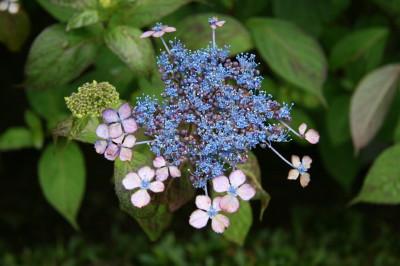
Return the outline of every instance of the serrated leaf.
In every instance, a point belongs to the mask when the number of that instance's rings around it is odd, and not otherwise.
[[[248,180],[256,189],[257,193],[255,198],[259,199],[261,203],[261,207],[259,217],[260,220],[262,220],[263,215],[265,211],[268,206],[270,199],[270,195],[263,189],[261,181],[261,172],[257,158],[252,152],[249,152],[248,160],[244,164],[240,164],[236,167],[243,171],[248,179]]]
[[[381,67],[367,74],[360,82],[357,86],[355,93],[352,97],[350,109],[350,119],[352,139],[356,152],[357,152],[368,144],[376,134],[380,128],[385,118],[385,116],[390,106],[397,87],[400,76],[400,64],[394,64]]]
[[[211,29],[208,23],[208,17],[216,16],[221,20],[227,21],[223,27],[216,30],[216,42],[219,47],[223,47],[226,45],[230,45],[230,52],[232,55],[252,49],[253,45],[249,31],[237,20],[230,16],[220,14],[208,13],[203,14],[199,14],[189,16],[183,20],[176,26],[178,30],[177,33],[178,39],[182,40],[189,49],[199,49],[208,46],[211,40]]]
[[[92,64],[95,59],[97,51],[96,41],[83,31],[66,32],[63,25],[57,24],[46,28],[35,40],[30,50],[27,61],[25,71],[27,78],[27,84],[29,89],[46,89],[50,88],[55,89],[60,86],[65,84],[80,75],[88,66]]]
[[[253,220],[252,210],[249,202],[245,201],[241,201],[239,210],[235,213],[227,215],[229,217],[230,223],[229,227],[225,231],[223,234],[224,237],[233,242],[239,245],[243,245],[252,224]]]
[[[0,135],[0,151],[4,151],[15,150],[26,148],[30,148],[34,146],[32,135],[30,131],[26,128],[20,127],[14,127],[8,129]]]
[[[7,12],[1,12],[0,19],[0,43],[4,43],[9,50],[15,52],[20,50],[27,39],[29,35],[30,31],[30,21],[28,15],[24,10],[20,10],[17,14],[10,14]]]
[[[39,163],[38,170],[40,185],[45,197],[50,204],[77,230],[78,226],[76,219],[83,198],[85,187],[85,164],[83,155],[77,144],[71,142],[67,144],[63,143],[58,145],[52,144],[48,145],[40,158]]]
[[[25,112],[25,121],[29,128],[32,136],[33,145],[38,149],[42,148],[44,139],[44,135],[43,131],[42,124],[39,117],[34,113],[29,110]]]
[[[155,63],[154,56],[154,52],[150,40],[146,39],[141,39],[140,36],[143,33],[138,29],[126,26],[118,26],[111,29],[105,34],[104,38],[107,46],[124,62],[129,66],[131,70],[137,72],[137,74],[149,74],[153,68]]]
[[[63,121],[58,124],[53,131],[53,135],[65,137],[74,140],[80,141],[86,143],[94,144],[98,138],[96,135],[96,129],[99,124],[99,118],[89,117],[79,118],[69,117]]]
[[[322,86],[326,79],[327,65],[325,56],[320,46],[315,39],[301,31],[298,27],[291,23],[286,21],[277,19],[255,18],[249,20],[247,24],[253,37],[256,46],[262,57],[268,64],[272,70],[286,80],[303,89],[316,95],[322,99]]]
[[[181,177],[177,178],[170,178],[166,183],[166,189],[164,193],[164,198],[165,199],[161,200],[167,204],[170,212],[175,212],[192,199],[194,198],[195,192],[192,184],[186,171],[184,171]],[[186,169],[184,166],[182,169]]]
[[[383,151],[374,162],[365,179],[360,192],[352,202],[353,203],[363,202],[381,204],[400,204],[400,170],[399,166],[400,162],[400,145],[398,144]]]
[[[136,0],[126,4],[120,7],[113,15],[111,22],[114,25],[119,25],[123,24],[142,28],[140,27],[146,26],[158,21],[163,17],[171,13],[180,7],[192,1],[190,0]]]
[[[169,224],[172,217],[166,204],[160,202],[162,195],[159,195],[152,193],[152,199],[150,204],[142,208],[137,208],[132,205],[130,198],[134,192],[125,189],[122,185],[122,179],[130,172],[136,172],[141,167],[146,166],[151,166],[154,156],[146,145],[137,146],[133,151],[133,159],[129,162],[122,162],[118,160],[115,162],[114,173],[114,180],[115,190],[120,204],[120,208],[136,220],[151,240],[157,240]]]
[[[99,22],[100,20],[99,14],[97,10],[85,10],[77,14],[70,19],[69,20],[67,24],[66,30],[69,31],[69,30],[83,27],[91,25]]]

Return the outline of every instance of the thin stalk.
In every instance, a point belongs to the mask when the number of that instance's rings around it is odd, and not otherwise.
[[[293,129],[288,125],[284,122],[280,120],[279,120],[281,124],[285,126],[286,128],[297,136],[301,138],[303,138],[303,136],[297,132],[297,131]]]
[[[166,51],[169,53],[167,54],[171,54],[170,50],[169,49],[167,44],[163,38],[164,37],[160,37],[161,40],[163,44],[166,49]]]
[[[269,148],[279,157],[287,164],[293,168],[297,168],[295,166],[284,157],[274,148],[273,148],[271,144],[268,144],[268,148]]]
[[[216,39],[215,34],[215,30],[213,27],[212,32],[212,38],[213,48],[216,48]]]

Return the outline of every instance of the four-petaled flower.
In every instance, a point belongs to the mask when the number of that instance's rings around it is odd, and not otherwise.
[[[165,33],[174,32],[176,31],[176,28],[161,24],[162,23],[157,23],[152,29],[143,33],[140,37],[141,38],[155,37],[157,38],[162,37]]]
[[[157,193],[164,191],[164,184],[159,181],[153,181],[155,174],[155,170],[147,166],[143,166],[145,167],[140,168],[137,173],[133,172],[127,174],[125,178],[122,181],[124,188],[128,190],[139,189],[134,193],[132,194],[131,199],[132,204],[137,207],[141,208],[149,204],[151,199],[149,194],[147,190]]]
[[[165,159],[161,156],[157,156],[153,161],[153,166],[158,169],[156,169],[156,179],[160,181],[164,181],[170,176],[174,178],[182,176],[180,171],[179,168],[173,165],[169,165]]]
[[[212,29],[216,29],[218,27],[222,27],[225,23],[225,21],[221,20],[220,20],[216,17],[210,17],[208,21],[210,26]]]
[[[303,156],[301,162],[299,156],[293,154],[291,159],[292,163],[295,168],[290,170],[288,175],[288,179],[291,180],[297,180],[300,174],[300,183],[302,187],[306,187],[310,181],[310,174],[306,171],[311,167],[312,159],[308,156]]]
[[[117,111],[112,109],[108,109],[104,110],[102,114],[104,122],[109,126],[109,136],[113,139],[118,138],[124,134],[124,133],[129,134],[134,133],[138,128],[136,121],[132,116],[132,109],[128,103],[125,103],[120,106]]]
[[[303,123],[299,126],[299,134],[305,138],[309,143],[314,144],[318,143],[320,138],[319,134],[316,130],[312,129],[308,129],[307,131],[307,124]]]
[[[245,183],[246,179],[245,174],[240,170],[235,170],[229,175],[229,179],[225,176],[216,177],[212,179],[213,185],[214,190],[219,193],[223,192],[227,192],[227,195],[223,196],[220,202],[221,209],[227,212],[232,213],[237,211],[239,207],[239,203],[238,196],[243,200],[247,201],[251,199],[255,195],[256,191],[252,186],[247,183]]]
[[[206,226],[209,219],[211,219],[211,225],[213,230],[217,233],[223,233],[225,229],[229,226],[229,218],[224,215],[219,213],[221,210],[220,205],[221,197],[215,197],[212,202],[210,197],[204,195],[200,195],[196,197],[195,203],[198,209],[193,212],[190,216],[189,221],[190,225],[198,229],[202,228]]]

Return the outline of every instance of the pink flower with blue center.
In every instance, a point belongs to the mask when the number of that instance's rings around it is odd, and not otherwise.
[[[133,172],[127,174],[125,178],[122,181],[124,188],[128,190],[137,190],[131,195],[131,200],[132,204],[136,207],[141,208],[149,204],[151,199],[150,195],[147,190],[149,190],[154,193],[159,193],[165,190],[164,184],[160,181],[153,181],[155,174],[155,170],[147,166],[143,166],[145,167],[140,168],[137,173]]]
[[[220,205],[221,197],[217,197],[211,200],[211,198],[205,195],[200,195],[196,197],[195,203],[198,208],[190,215],[189,222],[190,225],[198,229],[203,228],[207,225],[208,222],[211,218],[211,226],[213,230],[217,233],[223,233],[230,223],[229,218],[224,215],[220,213],[221,211]]]
[[[237,211],[239,207],[239,202],[238,197],[246,201],[250,200],[256,193],[255,189],[249,184],[245,183],[246,177],[242,170],[234,170],[229,176],[229,178],[225,176],[221,176],[213,178],[212,180],[214,191],[221,193],[227,192],[227,194],[221,198],[220,205],[221,209],[229,213],[232,213]]]
[[[164,181],[170,176],[174,178],[179,177],[181,176],[181,172],[178,167],[175,166],[170,164],[161,156],[157,156],[153,161],[153,165],[156,169],[156,179],[160,181]]]
[[[306,187],[309,184],[310,180],[310,174],[306,171],[311,167],[312,159],[308,156],[303,156],[301,162],[299,156],[295,155],[292,155],[291,161],[294,168],[289,171],[288,178],[290,180],[297,180],[300,175],[300,183],[302,187]]]
[[[107,109],[103,111],[102,116],[104,121],[109,127],[109,136],[114,139],[120,137],[125,133],[130,134],[135,132],[138,128],[136,121],[132,116],[132,110],[131,106],[127,103],[120,105],[117,111],[113,109]]]
[[[152,29],[143,33],[140,37],[141,38],[155,37],[158,38],[162,37],[165,33],[175,32],[176,30],[176,28],[161,24],[162,23],[157,23]]]

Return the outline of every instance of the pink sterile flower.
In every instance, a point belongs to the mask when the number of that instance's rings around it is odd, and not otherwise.
[[[295,168],[290,170],[288,175],[288,179],[291,180],[297,180],[300,174],[300,183],[302,187],[306,187],[309,184],[310,180],[310,175],[307,171],[311,166],[312,161],[311,157],[307,156],[303,156],[301,162],[299,156],[293,155],[291,156],[292,163]]]
[[[221,209],[227,212],[231,213],[237,211],[239,207],[239,201],[237,197],[238,196],[243,200],[250,200],[256,193],[255,189],[247,183],[245,183],[246,177],[244,173],[240,170],[235,170],[230,174],[229,179],[225,176],[216,177],[212,179],[213,185],[214,190],[219,193],[223,192],[227,192],[227,195],[223,196],[221,200],[220,205]]]
[[[155,37],[157,38],[162,37],[165,33],[174,32],[176,31],[176,28],[165,25],[160,24],[162,23],[157,23],[152,29],[143,33],[140,37],[141,38]]]
[[[190,215],[189,224],[194,227],[198,229],[205,227],[207,224],[209,219],[211,219],[211,225],[213,230],[217,233],[223,233],[225,229],[229,226],[229,218],[224,215],[219,213],[221,211],[220,204],[221,197],[217,197],[212,201],[209,196],[200,195],[196,197],[195,203],[198,208]]]
[[[220,20],[216,17],[210,17],[208,23],[209,21],[209,24],[212,29],[216,29],[218,27],[222,27],[225,23],[225,21]]]
[[[299,134],[305,138],[309,143],[314,144],[318,143],[320,138],[319,134],[316,130],[312,129],[308,129],[307,131],[307,124],[303,123],[299,126]]]
[[[174,177],[180,177],[181,173],[177,166],[169,165],[165,159],[161,156],[157,156],[153,161],[153,166],[158,169],[156,171],[156,176],[157,180],[161,181],[165,181],[169,176]]]
[[[105,124],[100,124],[96,130],[96,135],[102,139],[95,141],[95,148],[96,152],[100,154],[104,154],[105,158],[112,161],[119,157],[121,161],[130,161],[132,157],[132,149],[136,142],[135,136],[127,134],[127,135],[124,134],[117,138],[110,138],[110,131],[109,127]]]
[[[132,110],[131,106],[127,103],[120,105],[117,112],[112,109],[108,109],[104,110],[102,114],[104,122],[109,126],[109,136],[114,139],[119,137],[125,133],[134,133],[138,128],[136,121],[132,116]]]
[[[145,167],[140,168],[137,173],[133,172],[127,174],[125,178],[121,181],[125,189],[130,190],[137,189],[137,191],[131,195],[131,200],[132,204],[137,207],[141,208],[149,204],[151,198],[147,190],[151,190],[152,192],[157,193],[164,191],[164,184],[159,181],[152,181],[155,175],[155,171],[151,168],[147,166],[143,166]]]

